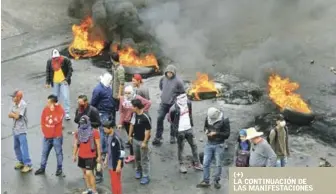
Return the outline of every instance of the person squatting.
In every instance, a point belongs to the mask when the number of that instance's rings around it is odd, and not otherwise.
[[[75,112],[74,121],[78,126],[74,134],[74,139],[72,159],[76,163],[83,173],[86,189],[82,194],[98,194],[96,184],[102,182],[104,172],[106,168],[110,178],[112,194],[122,194],[122,171],[125,163],[135,163],[135,177],[143,185],[149,184],[151,179],[151,170],[150,159],[151,147],[149,143],[152,135],[152,119],[148,112],[152,104],[149,91],[140,74],[133,75],[132,84],[125,86],[125,71],[117,53],[111,53],[112,74],[106,73],[100,77],[100,81],[93,90],[91,102],[85,94],[78,95],[77,102],[78,106]],[[192,151],[192,168],[203,172],[202,181],[196,186],[206,188],[210,186],[210,166],[213,160],[215,164],[213,184],[216,189],[221,188],[220,182],[224,160],[225,142],[230,137],[230,121],[223,111],[215,107],[210,107],[205,118],[203,130],[207,140],[205,145],[203,159],[200,160],[197,144],[195,138],[195,128],[193,120],[192,103],[188,98],[181,80],[177,74],[177,68],[173,65],[168,65],[158,85],[161,91],[161,102],[158,109],[156,132],[152,142],[153,147],[162,145],[163,126],[166,115],[170,126],[170,143],[174,145],[177,141],[177,158],[180,173],[187,173],[187,168],[183,159],[184,147],[184,142],[187,141]],[[52,148],[55,150],[57,162],[56,171],[56,176],[63,175],[63,120],[69,121],[71,119],[70,112],[69,88],[73,71],[71,61],[54,48],[51,58],[47,61],[46,74],[46,88],[52,87],[52,94],[47,97],[45,106],[42,112],[40,121],[43,140],[40,168],[35,171],[35,175],[45,174],[48,158]],[[239,132],[234,160],[237,167],[282,167],[286,165],[289,154],[287,128],[283,117],[279,116],[277,124],[268,137],[270,143],[261,137],[264,133],[258,132],[255,128],[243,129]],[[17,90],[11,95],[13,104],[8,117],[13,120],[14,148],[18,162],[14,167],[24,173],[30,172],[32,168],[27,139],[27,103],[23,100],[23,91]],[[123,127],[128,139],[122,140],[121,135]],[[125,150],[128,146],[130,155],[126,156]],[[116,112],[119,112],[119,120],[116,122]],[[63,106],[58,102],[61,97],[63,101]]]

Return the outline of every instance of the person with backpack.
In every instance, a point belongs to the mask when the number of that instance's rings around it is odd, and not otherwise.
[[[83,194],[98,194],[96,187],[96,182],[95,177],[93,171],[97,163],[101,162],[100,139],[99,132],[98,130],[94,130],[91,125],[90,119],[86,114],[80,118],[78,131],[75,133],[75,137],[73,153],[73,161],[76,162],[78,157],[78,167],[82,168],[87,189]]]
[[[120,96],[119,116],[119,122],[118,129],[121,129],[123,126],[129,136],[131,118],[133,113],[133,107],[131,101],[134,99],[139,99],[142,103],[144,106],[144,111],[147,113],[151,105],[151,101],[147,100],[139,95],[136,94],[133,87],[131,85],[127,86],[126,85],[124,92],[124,96]],[[128,141],[128,147],[129,145],[130,152],[128,157],[126,157],[125,162],[128,163],[133,162],[135,159],[134,155],[133,146],[132,147]]]
[[[48,157],[52,148],[56,151],[57,165],[57,169],[55,175],[58,176],[62,175],[63,151],[63,136],[62,131],[64,114],[65,112],[62,106],[58,102],[58,97],[55,95],[49,95],[48,98],[47,106],[43,109],[41,117],[41,125],[43,136],[43,145],[40,168],[36,172],[35,170],[35,175],[40,175],[45,173],[45,169],[47,164]]]
[[[104,163],[104,167],[108,167],[111,181],[111,188],[112,194],[122,194],[121,173],[122,169],[124,165],[124,160],[125,154],[124,147],[123,143],[121,139],[115,132],[115,122],[111,121],[108,121],[103,124],[104,128],[104,132],[106,133],[108,137],[106,141],[107,143],[107,147],[108,153],[106,158],[105,159]]]
[[[285,167],[287,163],[287,157],[291,154],[289,153],[288,136],[288,129],[286,125],[286,121],[282,115],[279,115],[277,118],[276,125],[275,129],[272,129],[269,134],[268,139],[269,143],[276,154],[277,156],[277,167]]]
[[[205,120],[204,131],[207,136],[208,140],[206,144],[204,149],[203,170],[203,180],[196,187],[206,187],[206,188],[210,186],[210,166],[213,159],[215,159],[216,167],[214,177],[214,187],[219,190],[221,187],[220,183],[219,183],[222,171],[222,167],[224,158],[224,152],[225,148],[224,146],[225,140],[229,139],[230,133],[230,122],[229,118],[224,117],[224,113],[220,110],[214,107],[210,107],[207,112],[207,116]]]
[[[176,101],[174,105],[170,109],[168,115],[168,120],[171,124],[175,132],[177,132],[178,155],[178,159],[180,167],[180,173],[187,173],[187,169],[183,162],[184,140],[187,140],[191,148],[193,157],[193,167],[197,170],[203,170],[199,157],[195,137],[192,129],[193,125],[192,110],[192,104],[188,99],[185,93],[178,96]]]
[[[76,109],[74,122],[78,124],[81,118],[81,117],[85,115],[89,117],[90,119],[91,124],[95,126],[101,126],[101,122],[99,112],[95,107],[89,104],[89,101],[87,96],[85,95],[79,95],[78,98],[78,108]],[[99,183],[103,181],[103,173],[101,168],[95,168],[96,182]]]
[[[235,157],[236,155],[235,163],[236,167],[249,167],[249,160],[250,154],[251,144],[246,138],[247,134],[245,129],[243,129],[239,131],[239,136],[237,141],[236,152]]]

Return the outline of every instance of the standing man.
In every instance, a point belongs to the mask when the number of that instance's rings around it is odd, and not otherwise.
[[[56,153],[57,165],[56,176],[60,176],[62,173],[63,151],[62,147],[63,143],[62,128],[64,114],[64,110],[60,104],[58,104],[58,99],[56,95],[49,95],[47,105],[43,110],[41,117],[41,126],[44,137],[43,140],[43,148],[41,160],[41,167],[34,174],[37,175],[44,174],[47,163],[48,157],[53,146]]]
[[[199,157],[197,146],[195,138],[192,127],[193,127],[192,108],[192,104],[188,99],[186,94],[182,94],[177,97],[176,103],[171,107],[168,115],[168,119],[171,123],[172,126],[177,133],[178,154],[178,158],[180,166],[180,173],[187,173],[187,169],[183,161],[184,142],[186,139],[191,148],[193,157],[193,165],[194,169],[199,170],[204,170],[200,162]]]
[[[288,141],[288,130],[286,125],[286,121],[285,121],[283,116],[279,115],[277,118],[276,125],[275,129],[272,129],[269,136],[269,142],[272,148],[276,154],[277,156],[277,167],[285,167],[287,163],[287,157],[290,155]]]
[[[149,89],[145,86],[143,82],[142,77],[140,74],[134,74],[133,78],[132,79],[133,86],[136,90],[136,94],[148,100],[150,100],[149,91]]]
[[[210,187],[210,166],[213,159],[215,159],[216,167],[214,175],[214,186],[217,190],[221,188],[220,182],[220,178],[222,173],[222,169],[224,152],[224,146],[225,140],[229,139],[230,133],[230,123],[229,118],[225,118],[223,112],[216,108],[210,107],[208,110],[206,120],[205,119],[204,131],[208,138],[207,144],[205,146],[204,150],[203,169],[203,178],[202,182],[197,185],[197,187]]]
[[[71,61],[67,58],[63,56],[61,56],[58,50],[54,49],[52,52],[52,58],[47,61],[46,72],[46,88],[50,88],[51,87],[53,88],[53,92],[58,98],[58,99],[62,96],[64,104],[65,112],[65,118],[66,120],[70,120],[70,103],[69,90],[69,86],[71,83],[71,79],[73,70]]]
[[[113,87],[112,85],[113,91],[113,97],[115,101],[116,107],[115,105],[115,110],[113,113],[113,118],[117,117],[116,116],[116,111],[118,111],[119,105],[119,100],[120,98],[123,94],[125,82],[125,71],[123,67],[119,62],[119,54],[114,52],[111,55],[112,66],[113,78]]]
[[[173,65],[168,65],[165,71],[165,75],[161,79],[159,85],[159,87],[162,93],[161,94],[161,101],[160,106],[158,111],[157,124],[156,136],[152,143],[154,145],[161,145],[162,136],[164,128],[163,129],[164,119],[170,108],[174,103],[176,99],[177,96],[183,93],[185,93],[183,82],[179,77],[177,77],[176,67]],[[176,143],[176,134],[171,125],[170,139],[170,143],[172,144]]]
[[[257,132],[255,128],[250,128],[248,129],[247,130],[247,135],[246,139],[250,140],[252,144],[252,148],[250,152],[250,158],[249,163],[250,167],[276,167],[277,159],[277,157],[275,153],[267,141],[261,137],[263,134],[263,132]]]
[[[150,174],[150,160],[149,156],[150,152],[148,145],[149,140],[151,135],[150,133],[151,129],[151,119],[148,113],[144,112],[144,106],[141,101],[142,100],[137,99],[133,99],[131,102],[134,109],[134,113],[131,121],[131,125],[129,133],[129,140],[133,146],[134,152],[135,152],[136,170],[135,178],[140,180],[140,184],[145,185],[150,182],[149,172]]]
[[[98,110],[100,118],[101,125],[99,129],[100,130],[100,134],[101,148],[103,160],[107,152],[104,129],[102,125],[104,123],[109,120],[114,122],[114,118],[112,118],[112,114],[115,110],[115,102],[112,95],[111,80],[112,82],[112,75],[108,73],[105,73],[104,75],[100,77],[101,80],[99,84],[94,88],[91,101],[91,106],[95,107]]]
[[[32,165],[29,153],[27,138],[28,123],[27,114],[27,104],[23,99],[23,92],[18,90],[11,95],[13,103],[9,114],[8,115],[9,118],[13,119],[13,126],[12,130],[14,139],[14,148],[16,157],[18,161],[19,162],[15,165],[15,169],[19,170],[20,169],[22,173],[30,172],[32,169]]]

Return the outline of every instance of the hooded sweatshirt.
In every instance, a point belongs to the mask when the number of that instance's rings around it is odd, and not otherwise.
[[[168,65],[164,73],[166,75],[165,76],[161,78],[159,86],[161,91],[162,91],[161,96],[161,103],[171,105],[175,102],[177,96],[185,92],[183,81],[178,77],[177,76],[176,67],[173,65]],[[167,76],[167,72],[171,72],[173,73],[173,77],[169,78]]]
[[[112,113],[115,107],[115,102],[112,95],[112,89],[110,85],[112,80],[113,79],[111,74],[107,73],[106,73],[102,76],[100,76],[100,83],[94,88],[92,96],[91,103],[90,103],[93,107],[97,108],[100,113]]]
[[[216,134],[212,136],[208,136],[208,143],[215,144],[222,144],[226,141],[225,140],[229,138],[230,134],[230,122],[228,118],[225,118],[223,112],[215,108],[212,107],[208,109],[208,111],[207,116],[205,122],[204,130],[206,133],[215,132],[216,132]]]
[[[168,121],[172,123],[173,128],[178,130],[176,131],[180,132],[185,131],[191,129],[193,126],[192,111],[192,107],[191,103],[188,99],[186,94],[182,94],[178,96],[177,96],[175,105],[172,106],[168,114]]]
[[[135,94],[134,88],[131,86],[126,86],[124,92],[128,93],[129,92],[131,94],[127,95],[126,94],[120,98],[119,111],[120,114],[119,125],[123,125],[123,123],[130,123],[133,111],[133,110],[131,102],[134,99],[138,99],[143,103],[144,107],[144,111],[147,112],[149,109],[151,105],[151,102],[148,100],[140,96]]]

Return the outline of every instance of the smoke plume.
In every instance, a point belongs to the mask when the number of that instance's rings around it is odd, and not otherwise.
[[[194,72],[199,71],[211,73],[220,72],[230,72],[260,83],[265,83],[265,73],[273,70],[298,81],[306,80],[307,76],[312,76],[320,70],[309,64],[312,59],[320,64],[327,65],[335,62],[336,28],[335,22],[336,14],[336,1],[330,0],[237,0],[213,0],[209,1],[199,0],[157,0],[147,2],[147,7],[139,11],[141,19],[154,37],[158,40],[164,53],[177,62],[181,72]]]

